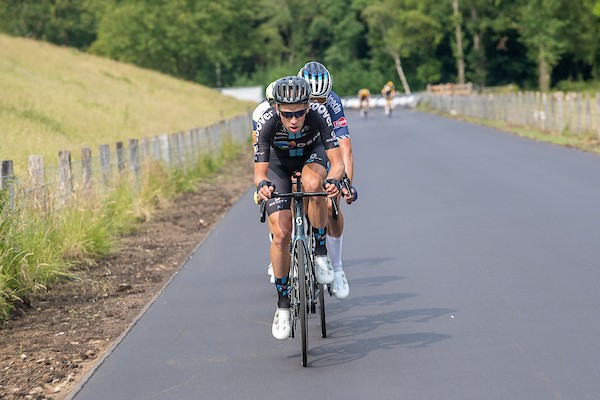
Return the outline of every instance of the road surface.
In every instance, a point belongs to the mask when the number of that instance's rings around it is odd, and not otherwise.
[[[346,301],[327,298],[328,338],[321,339],[317,313],[309,319],[309,367],[301,367],[300,338],[277,341],[269,333],[277,299],[274,286],[267,281],[268,242],[266,225],[260,224],[250,189],[222,220],[138,322],[74,395],[76,400],[153,399],[421,399],[426,400],[597,399],[600,392],[600,156],[529,140],[488,128],[415,111],[399,110],[389,119],[377,108],[363,121],[356,112],[348,111],[356,166],[355,184],[359,191],[359,202],[344,208],[346,227],[344,238],[344,266],[352,289]]]

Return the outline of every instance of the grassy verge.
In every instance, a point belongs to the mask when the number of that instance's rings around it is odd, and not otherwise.
[[[9,318],[13,307],[19,301],[27,302],[30,297],[48,288],[59,279],[78,279],[78,271],[83,266],[93,267],[96,259],[111,252],[119,236],[131,232],[144,221],[150,218],[157,209],[167,207],[171,199],[179,193],[193,191],[200,180],[210,176],[227,162],[247,148],[224,138],[220,156],[201,155],[194,167],[185,172],[178,170],[169,171],[161,164],[153,162],[145,165],[142,181],[134,184],[128,177],[116,183],[113,189],[106,194],[83,198],[73,198],[65,209],[43,212],[18,201],[16,207],[9,210],[6,193],[0,193],[0,273],[0,319]]]

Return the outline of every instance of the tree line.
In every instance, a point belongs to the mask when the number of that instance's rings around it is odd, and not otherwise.
[[[0,32],[38,39],[155,70],[212,87],[266,84],[277,77],[296,73],[306,61],[317,60],[325,64],[334,75],[336,92],[342,95],[354,94],[362,86],[378,92],[385,81],[393,80],[401,91],[421,90],[429,83],[469,81],[480,88],[512,84],[524,89],[577,89],[596,85],[600,78],[600,0],[255,0],[68,0],[0,0]]]

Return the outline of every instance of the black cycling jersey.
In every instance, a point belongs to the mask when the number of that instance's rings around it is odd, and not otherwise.
[[[255,162],[266,162],[270,160],[271,150],[273,150],[278,159],[283,160],[287,158],[303,157],[309,154],[318,145],[322,144],[326,150],[340,146],[333,132],[333,125],[331,117],[325,105],[315,102],[311,102],[302,129],[297,133],[288,132],[282,123],[274,107],[268,108],[257,121],[254,148]]]

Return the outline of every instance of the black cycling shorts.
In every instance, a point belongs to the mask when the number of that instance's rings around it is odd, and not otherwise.
[[[295,171],[301,171],[304,166],[312,163],[316,163],[323,166],[327,170],[329,170],[329,161],[326,155],[323,144],[318,144],[304,156],[294,157],[279,157],[275,150],[271,149],[269,163],[268,178],[276,187],[275,191],[279,193],[287,193],[292,191],[292,182],[291,177]],[[269,215],[280,210],[287,210],[291,209],[291,200],[288,198],[277,198],[268,200],[267,205],[267,212]]]

